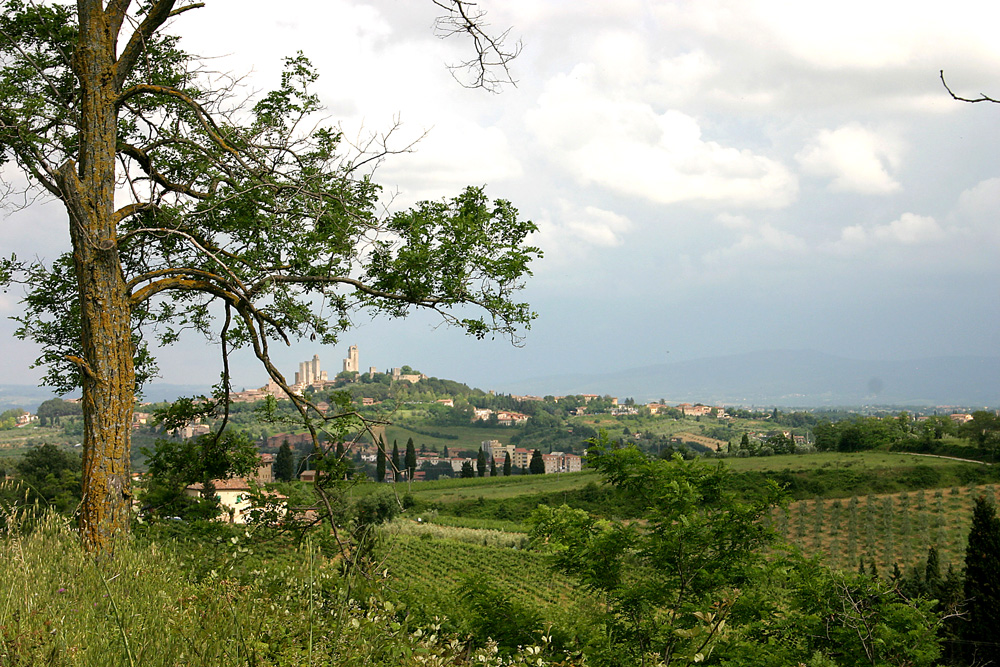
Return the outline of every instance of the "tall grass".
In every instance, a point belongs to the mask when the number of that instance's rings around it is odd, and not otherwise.
[[[365,600],[351,599],[336,563],[311,549],[293,550],[285,557],[253,559],[255,544],[240,533],[212,544],[215,551],[207,566],[198,568],[183,542],[130,539],[117,544],[112,558],[95,559],[83,551],[71,519],[35,508],[3,508],[4,527],[0,533],[0,664],[4,667],[99,667],[220,666],[274,667],[380,665],[468,665],[535,664],[538,656],[528,650],[510,658],[501,657],[493,645],[475,649],[430,627],[413,627],[405,610],[379,596],[377,582],[366,587]]]
[[[397,519],[383,528],[383,533],[389,537],[399,535],[409,535],[428,538],[449,540],[493,547],[521,549],[527,549],[529,540],[525,532],[512,532],[482,528],[473,528],[428,522],[417,522],[407,519]]]

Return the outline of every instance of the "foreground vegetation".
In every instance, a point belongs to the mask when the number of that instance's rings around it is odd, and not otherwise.
[[[248,534],[210,525],[200,535],[203,545],[145,532],[128,542],[118,544],[113,559],[97,561],[82,552],[76,532],[64,518],[49,512],[30,526],[11,526],[0,541],[0,663],[6,667],[44,665],[106,667],[110,665],[177,666],[259,665],[297,667],[303,665],[483,665],[536,664],[540,648],[530,647],[503,657],[491,641],[476,648],[460,637],[440,632],[431,620],[418,626],[403,607],[376,593],[379,587],[352,587],[320,544],[284,542],[279,550]]]
[[[8,505],[0,551],[0,665],[317,665],[408,664],[719,665],[904,665],[965,664],[950,651],[959,630],[943,620],[959,603],[961,583],[954,575],[921,578],[911,586],[887,576],[827,566],[807,555],[830,550],[826,535],[798,550],[786,546],[780,535],[793,538],[799,525],[815,527],[815,514],[797,523],[801,505],[781,506],[779,486],[771,483],[750,494],[732,482],[739,476],[726,466],[650,458],[633,448],[614,449],[607,440],[592,443],[592,472],[582,477],[585,486],[608,490],[638,522],[566,506],[541,506],[521,524],[450,516],[415,506],[394,521],[398,506],[384,486],[375,493],[343,494],[338,534],[321,527],[303,532],[168,521],[144,525],[108,559],[95,560],[82,552],[69,520],[22,505]],[[938,500],[931,494],[907,501],[926,510]],[[428,484],[430,492],[461,488],[457,482]],[[954,509],[956,525],[969,506],[941,501]],[[518,486],[500,478],[480,489]],[[823,503],[820,515],[833,517],[833,506]],[[784,512],[794,519],[785,529],[779,525]],[[363,529],[384,519],[375,533]],[[483,503],[512,501],[504,496]]]
[[[245,530],[201,520],[219,512],[215,498],[185,496],[184,485],[223,477],[237,458],[255,470],[259,448],[245,428],[185,441],[162,440],[149,455],[140,508],[147,522],[107,560],[92,563],[74,547],[74,533],[65,520],[20,511],[34,503],[70,516],[79,500],[79,457],[74,449],[44,444],[3,463],[18,480],[0,491],[6,513],[0,581],[12,581],[0,602],[0,664],[193,664],[301,665],[518,663],[604,666],[704,664],[733,665],[979,665],[982,657],[961,652],[970,643],[965,575],[972,506],[994,495],[1000,469],[982,462],[918,456],[887,440],[874,450],[854,445],[881,433],[920,437],[905,418],[848,418],[832,430],[814,422],[830,446],[821,452],[794,439],[805,435],[733,429],[806,418],[774,412],[724,426],[716,419],[594,416],[590,421],[632,425],[572,446],[588,449],[589,469],[576,473],[499,476],[376,484],[366,480],[360,458],[329,457],[321,463],[322,496],[311,484],[292,481],[273,486],[294,506],[317,514],[321,524]],[[448,424],[446,407],[401,409],[411,433],[439,439],[462,457],[462,438],[488,437],[504,427]],[[578,416],[555,423],[559,446],[590,428]],[[988,458],[989,450],[945,432],[948,444]],[[510,431],[523,442],[544,440],[546,429],[527,426]],[[696,459],[692,446],[715,446]],[[37,582],[70,582],[42,591]]]

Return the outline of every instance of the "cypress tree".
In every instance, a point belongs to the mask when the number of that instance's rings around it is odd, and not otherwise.
[[[290,446],[286,438],[283,442],[276,456],[274,468],[274,476],[276,480],[286,482],[291,481],[295,475],[294,464],[294,455]]]
[[[384,482],[386,473],[386,460],[385,445],[381,436],[380,436],[377,448],[376,471],[376,478],[379,483]]]
[[[486,469],[486,459],[485,452],[481,448],[477,455],[476,471],[479,477],[485,477]]]
[[[407,442],[404,461],[407,473],[407,479],[411,480],[416,467],[416,452],[412,437],[410,437]]]
[[[442,457],[446,459],[450,457],[449,450],[447,446],[444,446],[442,454]]]
[[[398,474],[401,469],[400,464],[399,451],[397,442],[394,438],[391,462],[392,462],[393,470],[394,474],[393,479],[395,482],[398,478]]]
[[[511,476],[511,464],[510,453],[506,451],[503,467],[503,476]]]
[[[532,454],[529,465],[529,474],[545,474],[545,469],[544,462],[540,450],[535,449]]]
[[[940,599],[942,583],[938,553],[935,547],[931,546],[928,551],[925,568],[924,580],[926,594],[930,597],[936,599]]]
[[[972,642],[995,642],[997,629],[1000,625],[1000,524],[993,505],[983,496],[976,498],[966,554],[965,596],[968,601],[968,621],[966,625],[965,640]],[[977,648],[973,644],[973,658],[985,658],[995,650],[991,643],[989,648]]]
[[[490,477],[495,477],[497,474],[497,470],[495,458],[494,459],[491,455],[490,460]]]

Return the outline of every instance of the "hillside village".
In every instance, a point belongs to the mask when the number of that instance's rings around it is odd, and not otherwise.
[[[351,346],[339,373],[331,380],[316,355],[300,364],[288,389],[311,402],[322,416],[348,408],[373,421],[374,426],[333,443],[321,430],[319,444],[350,464],[350,474],[388,484],[453,478],[492,477],[527,474],[557,475],[585,469],[586,441],[605,429],[621,442],[635,445],[658,456],[763,456],[844,448],[833,424],[862,425],[879,443],[856,445],[861,450],[885,445],[887,436],[881,433],[887,423],[900,434],[910,433],[931,444],[963,429],[973,418],[973,413],[941,409],[945,414],[894,413],[864,417],[854,413],[781,412],[697,403],[655,401],[641,405],[630,399],[594,394],[560,396],[502,395],[427,376],[404,365],[382,374],[373,367],[360,374],[358,346]],[[224,510],[220,518],[240,524],[249,518],[254,494],[278,481],[315,482],[317,473],[312,464],[314,438],[307,430],[283,431],[256,418],[258,408],[270,398],[280,413],[289,409],[287,395],[274,381],[256,390],[233,392],[228,427],[249,434],[261,461],[254,476],[218,479],[186,485],[184,494],[200,499],[210,492]],[[156,415],[165,405],[140,404],[132,415],[132,426],[137,449],[150,446],[157,437],[185,443],[210,435],[219,425],[218,419],[197,419],[165,431]],[[10,432],[43,431],[58,424],[69,435],[77,426],[79,407],[75,400],[52,399],[41,406],[36,414],[16,410],[1,416]],[[288,497],[271,490],[265,502],[284,508]],[[138,458],[134,476],[138,484],[144,482],[142,458]],[[282,471],[276,475],[274,465],[282,458]]]
[[[555,567],[548,545],[567,525],[595,538],[644,525],[656,528],[629,533],[625,543],[668,536],[685,526],[684,543],[708,545],[710,560],[698,561],[700,569],[738,557],[734,549],[717,547],[714,534],[742,521],[741,535],[761,535],[760,563],[787,551],[821,557],[824,576],[837,583],[822,596],[833,605],[824,618],[853,628],[851,618],[838,618],[844,587],[863,585],[909,614],[941,599],[933,613],[945,617],[913,651],[935,651],[963,631],[948,618],[962,601],[963,557],[973,540],[968,516],[988,498],[1000,499],[1000,411],[956,408],[797,410],[661,400],[646,402],[595,393],[556,396],[501,394],[434,377],[407,367],[358,372],[358,349],[355,345],[332,380],[316,356],[300,364],[288,388],[314,412],[313,431],[305,427],[279,381],[233,395],[225,412],[206,400],[138,404],[132,415],[132,511],[139,535],[178,538],[198,542],[195,568],[210,582],[223,570],[251,587],[276,566],[276,560],[253,561],[253,552],[280,553],[294,569],[310,559],[345,577],[356,566],[368,582],[375,561],[386,598],[394,620],[466,637],[454,646],[489,647],[496,636],[515,652],[543,630],[555,637],[539,654],[568,665],[566,656],[595,646],[587,637],[603,614],[593,611],[612,599]],[[32,413],[18,409],[0,414],[0,503],[13,507],[31,497],[68,516],[79,506],[81,407],[77,400],[50,399]],[[803,565],[795,554],[781,567],[815,581],[817,564]],[[498,570],[485,593],[471,587],[468,573]],[[603,463],[619,455],[638,468],[621,478]],[[662,583],[662,560],[629,572],[652,572],[646,591]],[[352,429],[327,428],[326,419],[351,414]],[[649,492],[671,498],[661,510],[648,510]],[[883,621],[909,631],[915,624],[881,612]],[[763,495],[775,494],[752,505],[728,505]],[[640,481],[646,475],[668,475],[655,483]],[[533,609],[511,619],[503,610]],[[178,404],[195,416],[176,418]],[[718,652],[732,648],[720,634]],[[717,517],[710,497],[724,504]],[[641,488],[626,489],[634,475]],[[837,656],[840,641],[826,650]]]

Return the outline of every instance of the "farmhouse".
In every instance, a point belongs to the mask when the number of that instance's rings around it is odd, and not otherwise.
[[[224,513],[218,520],[238,524],[247,523],[252,517],[252,512],[256,509],[267,511],[275,511],[282,517],[287,511],[285,496],[271,492],[265,492],[266,503],[264,507],[254,506],[251,501],[254,493],[264,484],[273,482],[273,456],[269,454],[262,454],[256,476],[250,479],[242,478],[218,479],[211,482],[215,490],[215,495]],[[196,498],[203,496],[204,484],[196,483],[185,488],[185,495]]]

